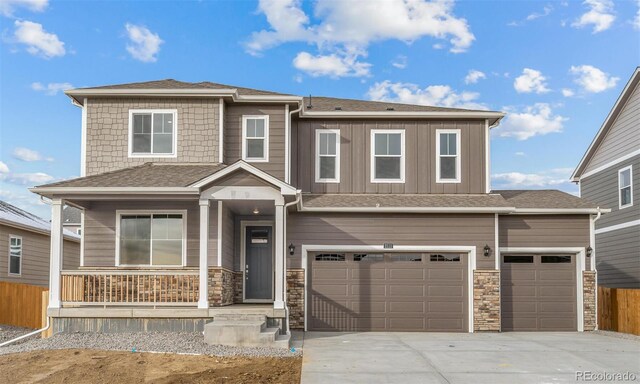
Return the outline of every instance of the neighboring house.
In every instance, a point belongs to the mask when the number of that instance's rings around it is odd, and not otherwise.
[[[0,200],[0,281],[19,283],[47,287],[49,283],[50,239],[50,223],[41,218]],[[73,269],[78,268],[80,256],[80,237],[73,232],[65,231],[64,236],[65,257],[64,264],[64,269]]]
[[[210,343],[255,345],[265,342],[287,346],[289,329],[356,331],[361,330],[413,331],[592,330],[595,326],[595,274],[591,256],[590,225],[599,211],[595,205],[560,191],[490,191],[490,129],[498,125],[504,113],[319,97],[309,98],[205,82],[195,83],[164,80],[66,91],[74,104],[82,108],[82,177],[32,188],[34,192],[51,199],[53,228],[61,228],[62,207],[67,202],[84,210],[83,253],[80,270],[66,270],[60,262],[67,256],[57,237],[53,237],[52,272],[50,310],[56,332],[144,330],[203,330]]]
[[[579,183],[581,196],[605,208],[609,208],[613,211],[595,222],[595,242],[597,246],[597,258],[598,284],[608,287],[629,288],[640,288],[640,198],[638,194],[640,187],[640,67],[637,67],[573,174],[572,180]]]
[[[82,211],[76,207],[68,206],[68,205],[63,208],[63,223],[64,229],[68,230],[81,236],[82,219],[81,221]]]

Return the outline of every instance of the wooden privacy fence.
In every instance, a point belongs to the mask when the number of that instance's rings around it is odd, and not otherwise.
[[[0,282],[0,324],[10,325],[38,329],[44,326],[46,319],[46,310],[48,303],[48,289],[43,287],[7,282]]]
[[[640,335],[640,289],[622,289],[616,288],[598,287],[598,329]]]

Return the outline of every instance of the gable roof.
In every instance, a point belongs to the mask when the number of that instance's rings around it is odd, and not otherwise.
[[[83,90],[100,90],[145,89],[216,89],[237,90],[239,95],[269,95],[292,96],[291,94],[280,93],[276,92],[236,86],[210,82],[206,81],[200,82],[185,82],[172,79],[166,79],[162,80],[158,80],[142,82],[126,83],[92,87],[78,88],[72,91]]]
[[[571,180],[575,182],[579,181],[579,180],[593,157],[602,143],[633,92],[640,82],[640,66],[635,68],[635,70],[610,112],[585,153],[571,176]]]
[[[63,209],[62,215],[63,225],[81,225],[81,210],[73,206],[65,205]]]
[[[50,235],[51,230],[51,226],[50,222],[31,213],[21,209],[6,202],[0,200],[0,223],[6,225],[34,232]],[[65,237],[72,240],[79,241],[80,236],[73,232],[68,230],[63,231]]]

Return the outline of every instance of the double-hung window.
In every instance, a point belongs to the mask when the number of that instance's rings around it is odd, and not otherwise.
[[[404,130],[371,130],[371,137],[372,146],[371,151],[371,181],[377,183],[400,183],[404,182],[405,172],[405,151]]]
[[[461,183],[460,141],[460,130],[436,130],[436,182],[441,183]]]
[[[340,130],[318,129],[316,132],[316,182],[329,183],[336,183],[340,181]]]
[[[177,110],[130,110],[129,125],[129,155],[132,157],[175,157],[177,153]]]
[[[632,166],[630,166],[623,168],[618,171],[619,202],[619,209],[627,208],[634,205],[633,204]]]
[[[152,213],[122,212],[118,214],[118,265],[146,266],[181,266],[185,264],[186,236],[186,212]]]
[[[17,276],[21,275],[22,249],[22,237],[18,236],[10,235],[9,238],[9,251],[8,270],[8,274]]]
[[[268,162],[269,146],[269,119],[267,115],[263,116],[243,116],[242,120],[243,126],[243,146],[242,148],[243,160],[251,162]]]

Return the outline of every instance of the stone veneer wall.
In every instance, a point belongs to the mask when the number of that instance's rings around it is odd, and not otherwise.
[[[209,305],[214,307],[230,305],[234,303],[234,272],[224,268],[217,267],[209,269],[208,293]]]
[[[234,292],[233,303],[243,303],[243,273],[241,272],[235,272],[233,273],[234,277]]]
[[[289,308],[289,319],[290,323],[289,325],[291,329],[304,329],[304,269],[287,269],[287,304]]]
[[[597,322],[596,305],[596,292],[597,288],[596,281],[596,271],[583,271],[583,282],[584,314],[583,321],[584,331],[592,331],[596,329]]]
[[[474,277],[473,288],[474,331],[501,331],[501,325],[500,276],[500,270],[475,270],[473,275]]]

